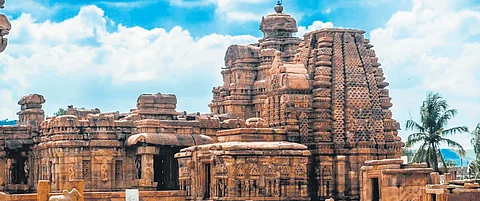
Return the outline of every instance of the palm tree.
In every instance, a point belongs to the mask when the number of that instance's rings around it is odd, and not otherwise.
[[[478,160],[474,160],[470,162],[468,166],[468,173],[470,178],[472,179],[476,179],[476,177],[480,172],[480,161]]]
[[[471,140],[471,143],[474,149],[474,151],[476,155],[476,160],[480,160],[480,122],[476,127],[476,129],[471,133],[473,136]]]
[[[417,132],[409,135],[406,144],[406,148],[411,147],[420,142],[420,147],[411,161],[415,163],[426,162],[428,166],[439,172],[439,162],[443,164],[443,170],[446,171],[447,164],[440,150],[440,145],[443,143],[456,150],[462,157],[466,154],[462,146],[458,143],[450,139],[446,138],[448,135],[452,135],[464,132],[468,132],[468,128],[465,126],[459,126],[446,129],[449,120],[451,120],[459,112],[455,109],[449,109],[449,106],[447,102],[440,94],[429,92],[420,109],[420,124],[411,119],[406,122],[406,130],[412,130]]]
[[[476,129],[471,133],[473,136],[471,140],[471,143],[474,149],[475,155],[476,155],[476,159],[470,162],[468,169],[471,178],[475,178],[478,173],[479,175],[480,171],[480,122],[476,127]]]

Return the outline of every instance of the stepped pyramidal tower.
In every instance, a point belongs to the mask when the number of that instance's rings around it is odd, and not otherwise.
[[[266,16],[261,20],[260,29],[265,35],[257,44],[241,45],[233,45],[228,48],[225,58],[225,66],[222,70],[224,85],[213,88],[213,99],[210,106],[212,114],[244,119],[253,118],[262,118],[270,128],[286,129],[287,133],[287,140],[307,145],[311,155],[309,159],[308,170],[309,183],[308,190],[312,200],[321,200],[332,197],[336,200],[359,200],[360,178],[360,168],[365,161],[400,157],[403,144],[397,135],[400,125],[393,119],[391,110],[392,104],[382,68],[368,39],[364,37],[364,31],[360,30],[337,28],[326,28],[305,34],[303,40],[292,35],[298,31],[296,20],[290,15],[283,13],[283,6],[279,3],[275,8],[275,13]]]

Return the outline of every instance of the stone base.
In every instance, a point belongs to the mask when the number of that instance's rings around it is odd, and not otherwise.
[[[140,201],[185,201],[185,196],[184,192],[180,191],[140,191],[139,193]],[[121,192],[86,192],[84,196],[85,201],[125,201],[125,191]],[[8,195],[6,200],[13,201],[37,201],[37,194],[19,194],[15,195]],[[52,195],[60,195],[59,193],[51,194]]]
[[[134,180],[134,184],[133,188],[138,188],[139,190],[146,191],[155,191],[158,184],[158,182],[153,182],[150,180],[142,179],[138,179],[140,180]]]
[[[8,184],[5,188],[7,192],[18,193],[24,193],[29,192],[30,188],[30,186],[25,184]]]

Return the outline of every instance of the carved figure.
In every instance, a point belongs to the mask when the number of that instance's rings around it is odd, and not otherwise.
[[[63,190],[62,195],[58,195],[50,196],[51,197],[47,200],[49,201],[76,201],[83,196],[78,191],[78,190],[74,188],[69,192],[67,190]]]
[[[101,168],[102,181],[107,181],[109,180],[108,173],[108,168],[106,163],[102,163]]]
[[[72,164],[69,169],[69,180],[72,181],[75,179],[75,172],[74,167]]]
[[[8,170],[7,175],[6,174],[7,179],[6,183],[12,183],[13,181],[13,176],[12,163],[12,159],[7,159],[6,169]]]
[[[275,180],[274,191],[274,195],[275,197],[279,197],[280,195],[279,189],[280,191],[279,181]]]
[[[0,45],[0,52],[3,52],[7,46],[8,40],[7,38],[3,38],[3,36],[8,35],[11,28],[11,24],[8,20],[6,16],[2,14],[0,14],[0,40],[1,38]],[[2,2],[0,0],[0,4],[3,8]]]
[[[224,184],[225,185],[222,181],[223,180],[219,180],[219,185],[220,193],[220,197],[226,196],[225,195],[225,191],[224,193],[225,188]]]
[[[70,192],[66,190],[63,190],[62,195],[60,195],[50,196],[49,201],[76,201],[80,198],[82,197],[82,196],[78,190],[74,188],[70,191]]]
[[[137,179],[141,179],[141,172],[142,168],[140,155],[139,157],[138,155],[135,161],[135,165],[137,173]]]
[[[153,173],[151,168],[146,168],[145,171],[146,171],[145,174],[146,178],[144,179],[153,179]]]
[[[25,160],[24,163],[24,167],[25,177],[28,177],[29,175],[29,167],[28,160]]]

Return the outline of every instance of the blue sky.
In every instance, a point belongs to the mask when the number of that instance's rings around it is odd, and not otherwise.
[[[261,17],[273,12],[274,0],[139,0],[135,1],[103,0],[85,0],[81,1],[61,0],[8,0],[3,11],[12,22],[13,27],[9,36],[9,45],[4,53],[0,54],[0,119],[7,118],[14,119],[19,108],[16,102],[24,95],[32,93],[42,93],[48,102],[43,106],[50,117],[58,108],[72,104],[78,107],[99,108],[103,111],[117,111],[126,112],[136,106],[136,98],[143,93],[175,93],[178,99],[178,111],[207,112],[213,87],[221,84],[221,69],[226,48],[231,44],[242,44],[254,42],[260,37],[259,24]],[[284,0],[285,11],[297,19],[301,36],[306,32],[325,27],[341,27],[362,29],[370,39],[385,72],[392,98],[394,118],[403,125],[411,117],[418,119],[418,109],[427,91],[440,92],[449,102],[452,108],[459,108],[459,115],[451,124],[473,127],[480,122],[480,70],[477,66],[480,62],[480,2],[472,0],[297,0]],[[467,134],[453,137],[469,148]],[[409,131],[400,131],[401,138],[405,139]]]

